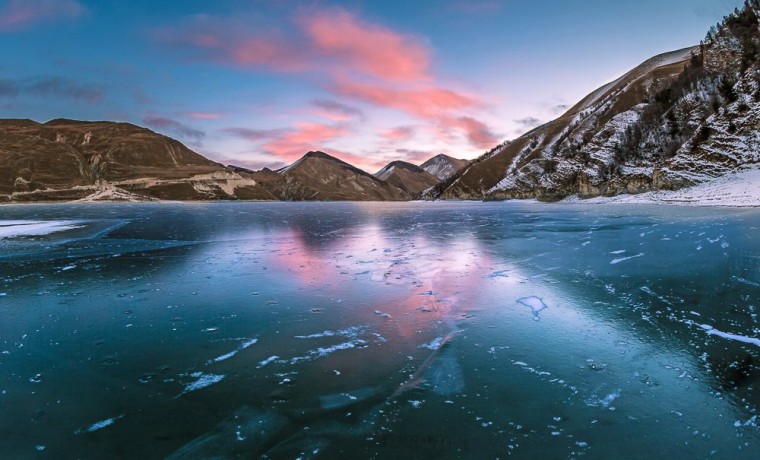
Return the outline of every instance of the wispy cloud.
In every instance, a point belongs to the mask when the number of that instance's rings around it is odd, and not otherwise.
[[[20,90],[19,85],[15,80],[7,79],[0,79],[0,95],[8,97],[9,96],[17,96]]]
[[[32,77],[15,79],[0,79],[0,94],[9,97],[28,95],[37,97],[56,98],[61,98],[78,100],[93,104],[101,102],[105,95],[104,89],[99,85],[75,80],[67,77],[55,76],[36,76]]]
[[[416,129],[412,126],[401,126],[386,130],[380,133],[380,137],[390,142],[402,142],[410,139],[416,134]]]
[[[175,120],[169,118],[151,115],[143,117],[143,121],[147,126],[165,133],[195,142],[200,142],[205,136],[205,132],[191,127]]]
[[[544,122],[534,117],[528,117],[512,120],[517,124],[526,129],[531,129],[540,125]]]
[[[331,100],[320,99],[318,100],[312,100],[310,104],[319,110],[319,115],[334,121],[348,121],[352,119],[358,119],[362,120],[366,117],[361,109],[345,104]]]
[[[208,120],[212,120],[221,119],[225,116],[223,113],[207,112],[184,112],[183,115],[193,119]]]
[[[496,0],[453,0],[448,5],[448,9],[457,13],[462,13],[474,15],[494,14],[502,9],[505,2]]]
[[[98,86],[83,82],[77,81],[67,77],[49,76],[43,76],[30,79],[23,86],[24,91],[31,94],[39,96],[44,96],[63,97],[85,101],[91,103],[96,103],[101,101],[104,96],[104,91]]]
[[[82,4],[74,0],[8,0],[4,5],[0,5],[0,33],[16,32],[26,30],[38,24],[66,20],[76,19],[86,14],[87,10]]]

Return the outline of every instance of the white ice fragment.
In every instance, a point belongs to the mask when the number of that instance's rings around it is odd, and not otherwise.
[[[760,339],[756,338],[733,334],[721,331],[716,329],[711,326],[706,324],[703,324],[699,326],[706,331],[708,335],[715,335],[729,340],[733,340],[749,344],[752,344],[760,347]]]
[[[34,447],[36,448],[36,450],[41,452],[45,450],[46,446],[42,445],[38,445]]]
[[[523,305],[530,307],[534,316],[534,320],[539,321],[539,313],[544,309],[548,308],[541,298],[533,296],[523,298],[519,299],[518,298],[517,302]]]
[[[207,362],[209,364],[216,362],[220,362],[228,359],[234,356],[238,353],[244,350],[254,344],[257,343],[258,339],[250,339],[243,343],[236,349],[230,352],[216,358]]]
[[[22,236],[39,236],[83,227],[79,221],[63,221],[0,221],[0,239],[17,237]]]
[[[219,382],[225,377],[225,375],[207,374],[200,374],[197,378],[199,379],[186,385],[183,394],[186,393],[202,389]]]
[[[616,264],[632,259],[644,256],[646,254],[642,253],[639,253],[638,255],[620,258],[615,259],[610,262],[610,264]]]
[[[257,368],[260,368],[265,366],[271,363],[280,357],[276,355],[274,355],[258,363]]]
[[[421,345],[417,348],[426,348],[432,350],[436,350],[440,347],[444,337],[437,337],[429,343]]]
[[[307,335],[303,335],[295,336],[295,338],[302,339],[311,339],[327,337],[340,336],[344,337],[353,338],[357,337],[359,333],[363,332],[363,328],[359,326],[353,326],[347,328],[335,331],[328,330],[318,333]]]
[[[626,252],[626,250],[618,250],[608,253],[611,254],[616,255],[621,254]]]
[[[70,264],[70,265],[65,266],[60,269],[62,271],[66,271],[71,270],[77,267],[78,266],[74,264]]]
[[[87,428],[83,430],[77,430],[74,434],[80,434],[84,432],[89,433],[97,431],[107,427],[113,425],[115,421],[124,418],[125,416],[123,413],[122,415],[115,417],[110,418],[96,422],[91,425]]]
[[[411,404],[413,408],[417,409],[421,407],[422,403],[422,401],[416,400],[410,400],[409,403]]]

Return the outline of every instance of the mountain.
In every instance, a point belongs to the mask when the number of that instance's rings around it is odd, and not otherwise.
[[[192,151],[176,140],[128,123],[79,121],[58,119],[43,123],[28,120],[0,119],[0,199],[17,201],[66,200],[90,197],[94,199],[180,199],[195,200],[218,199],[266,199],[268,193],[254,182]]]
[[[439,183],[440,179],[429,173],[419,166],[403,161],[393,161],[377,172],[374,176],[408,193],[412,196],[416,196],[421,192]]]
[[[311,151],[289,166],[278,171],[264,170],[255,172],[249,176],[258,181],[276,197],[281,200],[292,201],[403,201],[412,198],[408,193],[373,176],[347,163],[320,151]]]
[[[760,2],[754,0],[727,17],[702,45],[659,55],[646,61],[617,80],[594,91],[563,115],[478,159],[442,187],[436,187],[426,197],[448,199],[491,199],[534,198],[554,200],[573,195],[588,197],[660,190],[672,190],[708,182],[717,177],[757,168],[760,156],[760,35],[757,14]]]
[[[425,171],[443,181],[463,170],[471,161],[468,160],[457,159],[444,154],[439,154],[424,162],[420,167]]]

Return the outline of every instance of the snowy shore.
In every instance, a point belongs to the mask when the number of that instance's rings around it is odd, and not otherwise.
[[[612,197],[600,197],[584,199],[575,196],[564,199],[560,203],[610,203],[633,204],[659,204],[689,206],[753,207],[760,207],[760,169],[726,175],[693,187],[674,191],[655,191],[632,195],[620,195]]]

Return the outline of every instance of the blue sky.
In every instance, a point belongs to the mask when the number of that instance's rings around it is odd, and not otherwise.
[[[0,0],[0,117],[45,120],[56,118],[128,121],[172,136],[214,160],[252,167],[278,167],[293,161],[309,150],[322,149],[373,173],[388,161],[400,159],[418,163],[440,152],[469,159],[554,117],[602,84],[611,81],[653,55],[700,43],[709,27],[742,3],[738,0],[550,1],[473,0],[361,1],[230,0],[226,1]]]

